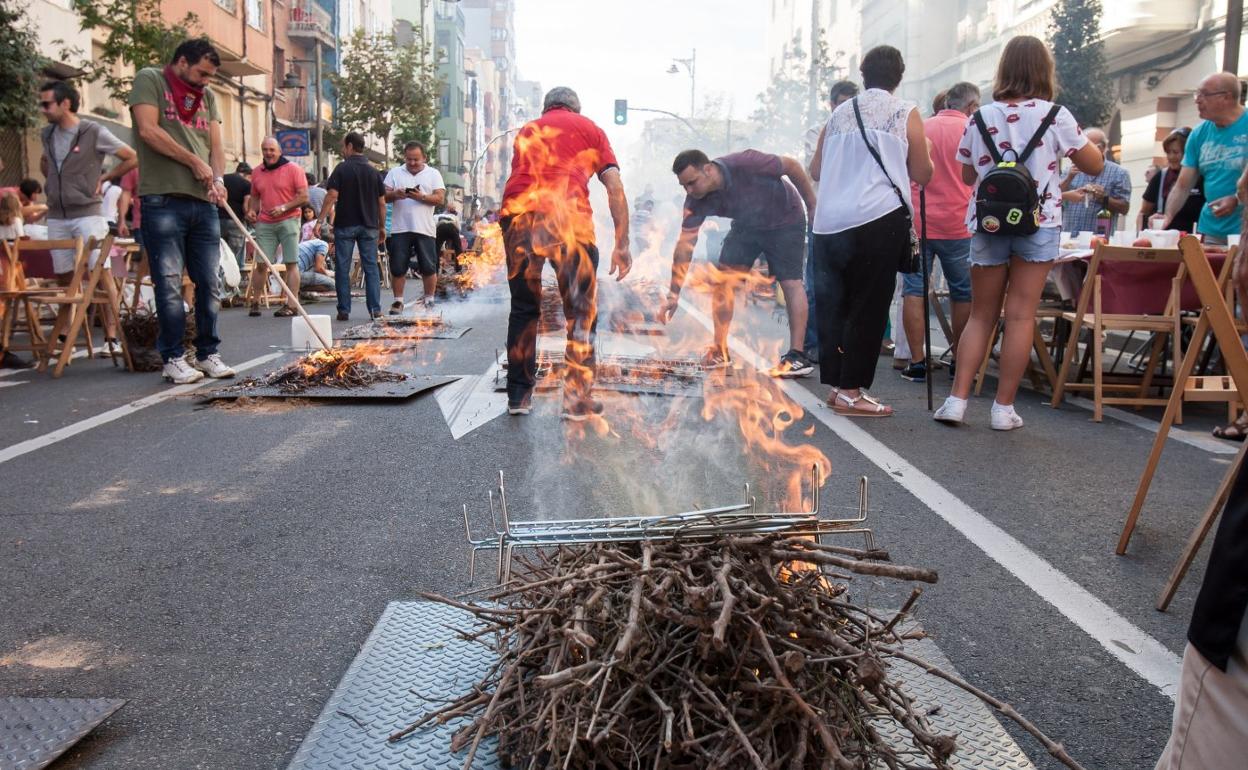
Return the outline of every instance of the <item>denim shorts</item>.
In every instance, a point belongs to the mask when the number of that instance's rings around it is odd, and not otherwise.
[[[930,271],[935,258],[939,258],[943,273],[949,289],[949,295],[952,302],[971,302],[970,255],[971,238],[963,239],[928,239],[927,244],[927,264]],[[923,296],[923,281],[921,272],[902,274],[903,284],[903,296],[919,297]]]
[[[1013,255],[1029,262],[1049,262],[1058,259],[1061,234],[1061,227],[1042,228],[1031,236],[1004,236],[987,234],[978,232],[973,235],[971,247],[971,263],[977,266],[999,266],[1008,264]]]

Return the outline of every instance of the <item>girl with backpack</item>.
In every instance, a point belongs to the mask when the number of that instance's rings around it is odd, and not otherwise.
[[[993,102],[980,108],[971,118],[958,148],[964,182],[977,187],[968,211],[967,224],[973,235],[971,250],[972,305],[970,318],[957,345],[957,370],[951,394],[934,414],[934,420],[951,425],[962,424],[974,377],[988,347],[1004,299],[1005,319],[997,394],[991,412],[991,428],[1010,431],[1024,425],[1014,406],[1017,390],[1031,354],[1035,314],[1048,273],[1059,254],[1061,229],[1059,159],[1066,157],[1089,176],[1099,174],[1105,161],[1099,149],[1087,140],[1072,114],[1064,107],[1051,103],[1057,89],[1054,59],[1044,43],[1032,36],[1012,37],[1002,53],[994,81]]]

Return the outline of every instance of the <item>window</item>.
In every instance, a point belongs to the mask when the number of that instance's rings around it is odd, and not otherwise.
[[[219,7],[225,10],[232,15],[237,12],[237,0],[214,0],[214,3]]]
[[[264,16],[264,4],[263,0],[246,0],[246,16],[248,25],[259,31],[265,31]]]

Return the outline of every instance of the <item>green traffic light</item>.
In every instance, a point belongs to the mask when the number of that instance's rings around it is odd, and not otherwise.
[[[616,99],[615,104],[614,121],[616,125],[625,125],[627,122],[627,115],[628,109],[627,104],[627,100],[621,99]]]

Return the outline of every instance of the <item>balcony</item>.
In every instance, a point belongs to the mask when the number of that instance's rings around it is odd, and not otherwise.
[[[315,126],[316,120],[316,101],[314,91],[310,88],[300,88],[289,101],[290,109],[290,122],[293,127],[302,128],[311,128]],[[332,104],[328,98],[322,98],[322,119],[325,124],[333,124]]]
[[[319,40],[322,44],[331,48],[335,48],[335,38],[333,32],[333,18],[331,14],[312,0],[293,0],[290,10],[290,19],[288,29],[288,37],[297,39]]]

